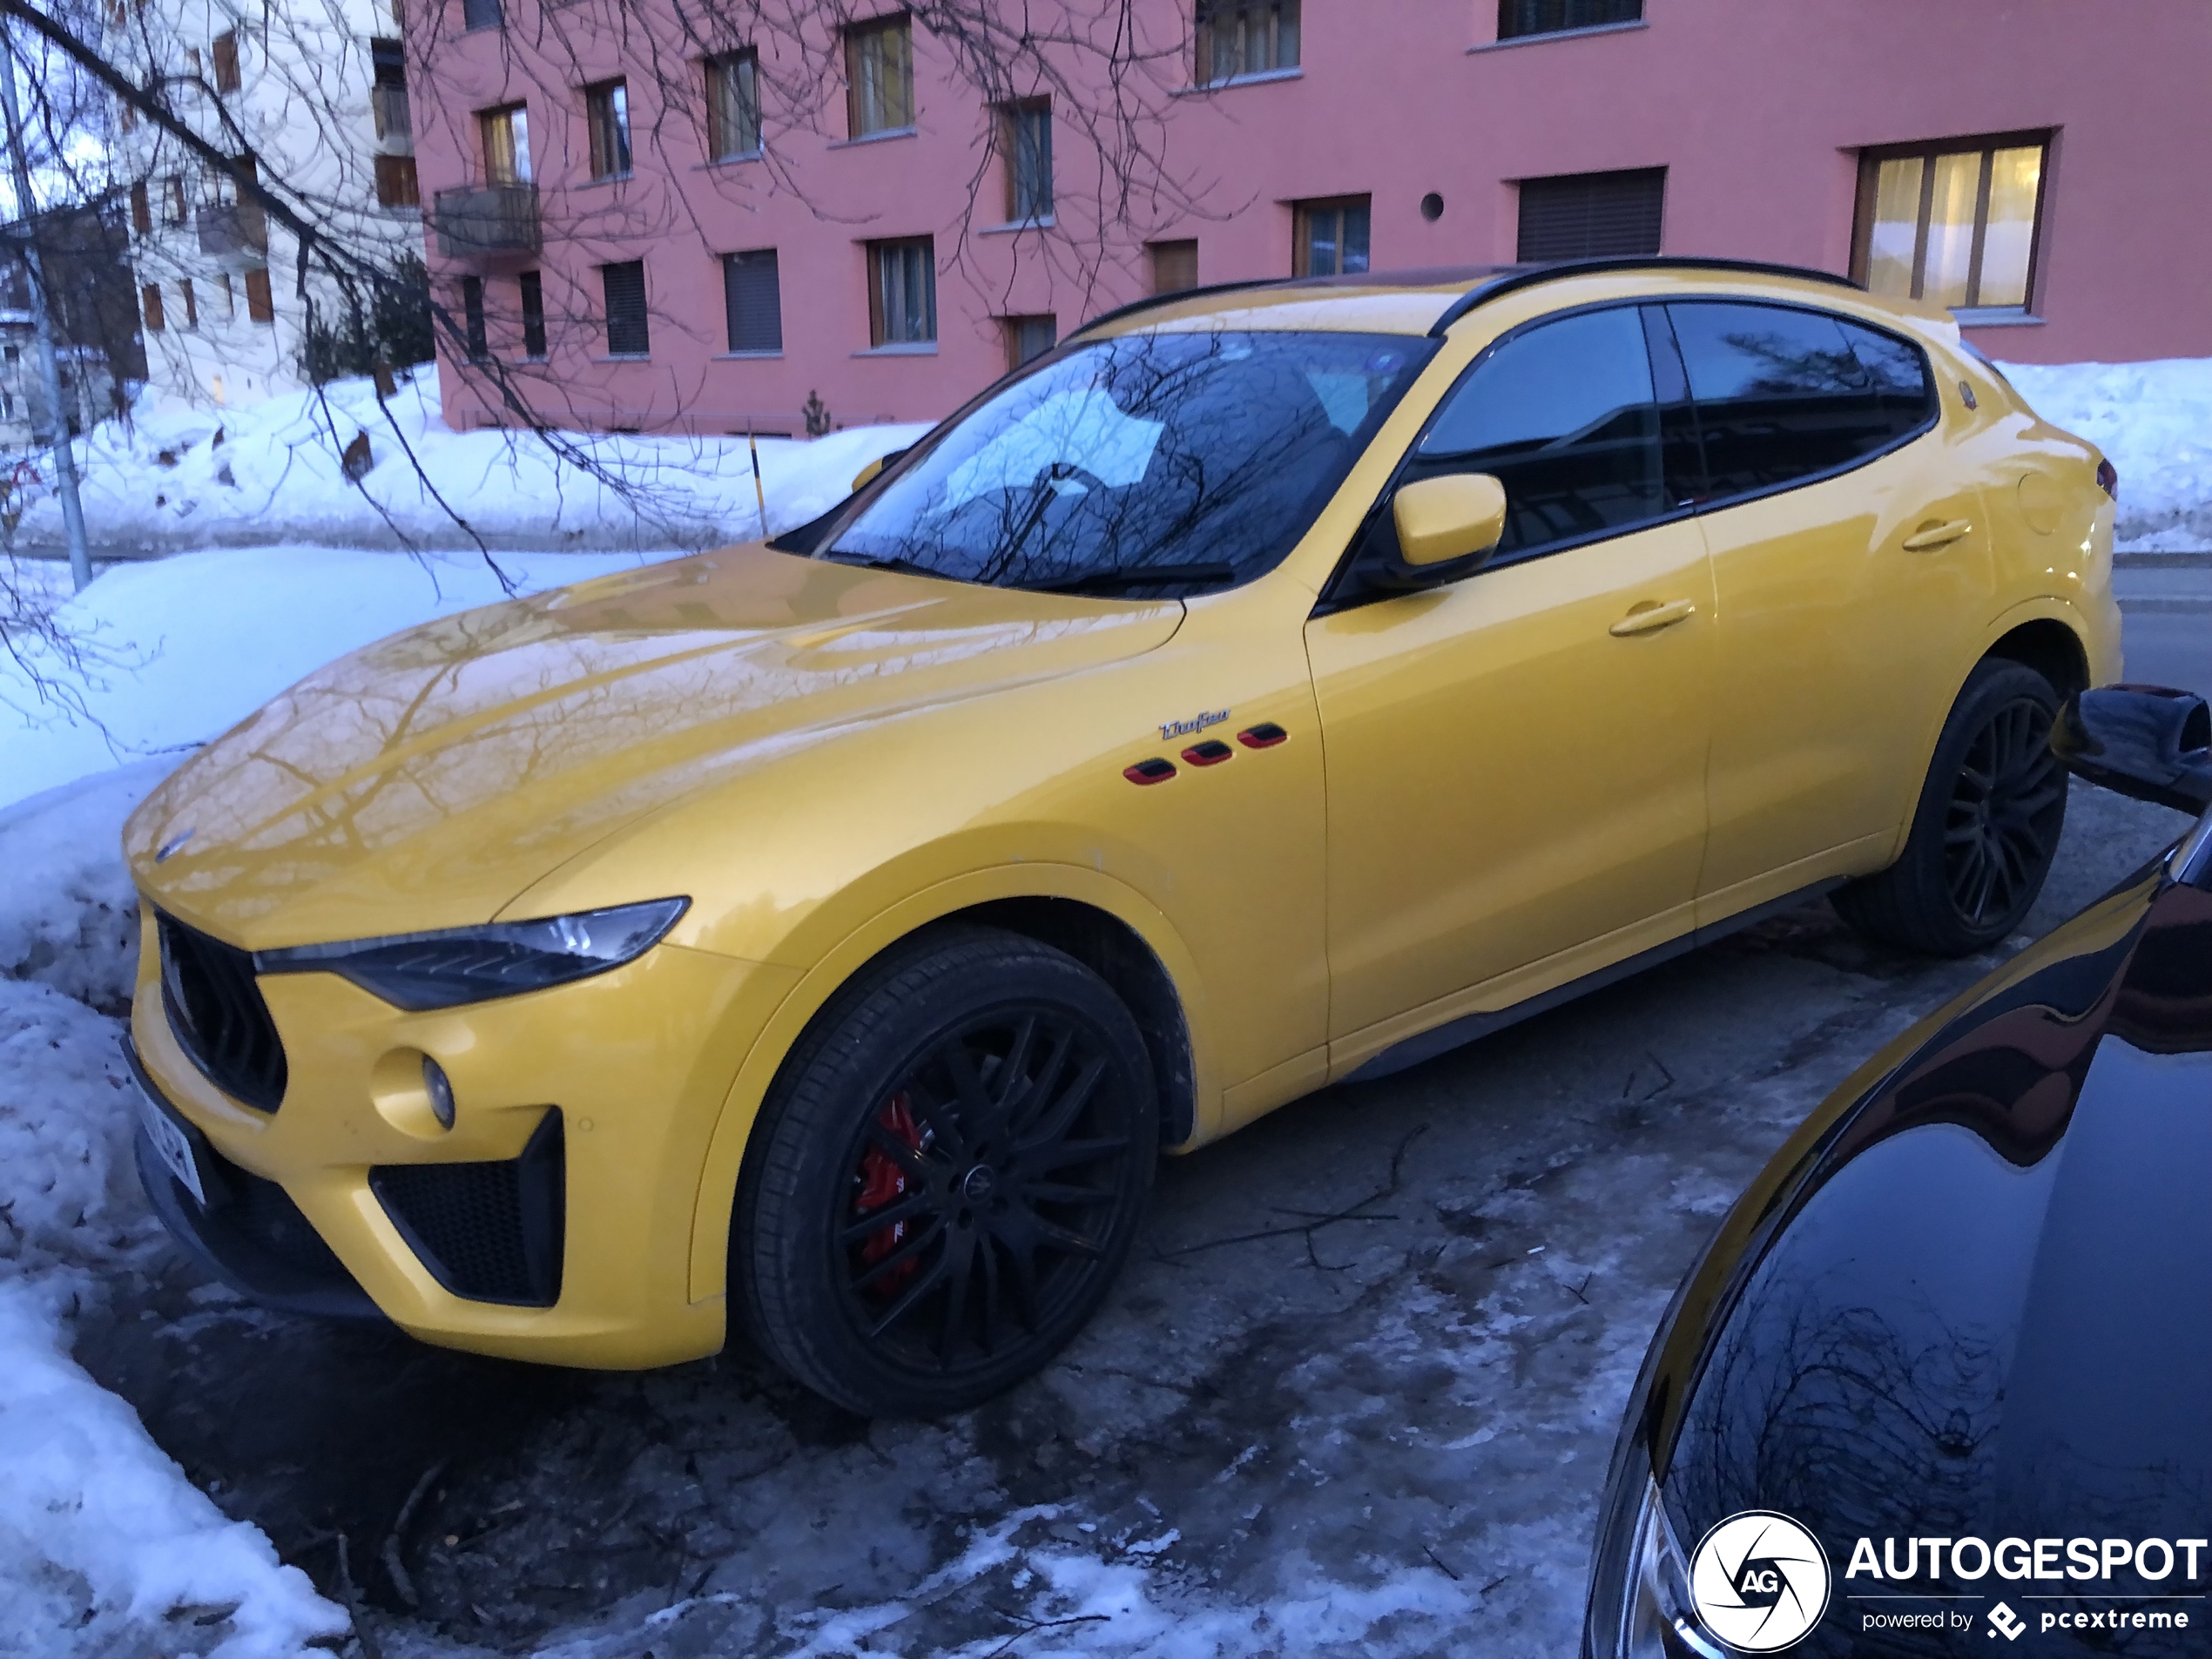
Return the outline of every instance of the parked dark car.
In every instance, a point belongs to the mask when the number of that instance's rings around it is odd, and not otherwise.
[[[2051,745],[2079,777],[2203,815],[2175,848],[1870,1061],[1801,1127],[1738,1202],[1663,1318],[1633,1394],[1602,1510],[1583,1641],[1584,1659],[1797,1650],[1807,1655],[2086,1654],[2154,1656],[2212,1653],[2212,714],[2189,694],[2125,686],[2086,692],[2060,712]]]

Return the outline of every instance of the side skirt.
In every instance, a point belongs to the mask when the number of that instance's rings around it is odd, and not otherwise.
[[[1648,968],[1801,906],[1845,884],[1846,877],[1830,877],[1699,928],[1501,1009],[1468,1015],[1403,1040],[1370,1058],[1339,1081],[1361,1083],[1387,1076],[1628,978]]]

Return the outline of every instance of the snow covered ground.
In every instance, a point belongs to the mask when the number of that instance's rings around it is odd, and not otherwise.
[[[367,380],[341,381],[240,409],[218,409],[149,392],[128,421],[103,421],[80,447],[83,502],[95,550],[125,556],[201,548],[302,543],[348,548],[661,552],[747,540],[761,532],[751,453],[745,439],[563,435],[558,453],[536,436],[511,429],[454,433],[440,415],[434,374],[420,370],[382,405]],[[925,425],[857,427],[819,440],[759,440],[761,491],[771,532],[806,522],[843,498],[853,474],[885,452],[911,444]],[[51,550],[62,543],[58,502],[50,490],[36,495],[13,538],[19,548]],[[343,450],[366,434],[373,464],[355,486],[341,469]]]
[[[2212,359],[2184,359],[2125,364],[2001,365],[2006,375],[2044,418],[2098,444],[2115,466],[2121,479],[2115,543],[2128,551],[2202,551],[2212,550]]]

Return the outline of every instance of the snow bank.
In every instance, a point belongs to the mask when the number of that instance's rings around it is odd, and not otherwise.
[[[216,736],[317,667],[346,652],[428,618],[499,601],[505,595],[496,573],[480,555],[408,556],[310,547],[226,550],[111,567],[53,615],[86,655],[82,667],[37,658],[63,695],[43,693],[22,665],[0,654],[0,806],[141,756],[181,754]],[[499,567],[526,593],[637,565],[637,555],[502,556]],[[0,965],[9,961],[3,921],[0,921]]]
[[[2115,540],[2126,550],[2199,550],[2212,549],[2212,359],[2180,359],[2126,364],[2000,365],[2008,379],[2043,418],[2097,444],[2117,468],[2121,482]]]
[[[368,380],[341,381],[240,409],[214,409],[158,393],[143,396],[130,421],[104,421],[81,445],[83,505],[94,543],[127,554],[285,543],[355,548],[475,550],[529,550],[662,552],[718,545],[761,534],[751,456],[745,439],[562,434],[556,446],[524,431],[453,432],[440,415],[435,374],[421,370],[381,406]],[[844,497],[860,469],[927,431],[921,424],[855,428],[817,440],[759,439],[759,462],[770,534],[807,521]],[[58,502],[49,490],[29,507],[14,538],[17,546],[48,550],[62,543]],[[344,449],[365,433],[373,464],[356,487],[341,469]]]
[[[227,1520],[152,1440],[127,1403],[100,1388],[69,1357],[71,1314],[103,1297],[106,1282],[158,1247],[159,1231],[138,1189],[132,1152],[135,1099],[118,1046],[123,1025],[78,997],[118,1006],[135,970],[135,921],[118,846],[121,819],[161,775],[159,764],[123,769],[0,812],[0,1653],[95,1656],[123,1651],[208,1652],[226,1659],[273,1659],[344,1631],[347,1622],[253,1527]]]

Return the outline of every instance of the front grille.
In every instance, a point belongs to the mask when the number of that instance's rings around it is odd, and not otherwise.
[[[235,1099],[265,1112],[275,1112],[283,1098],[288,1073],[282,1044],[257,984],[251,954],[192,929],[165,913],[156,912],[164,1004],[172,1030],[185,1052],[207,1077]]]
[[[438,1282],[454,1295],[471,1300],[529,1306],[550,1306],[559,1298],[565,1228],[564,1140],[560,1110],[550,1109],[519,1157],[513,1160],[377,1166],[370,1171],[370,1185],[396,1228]]]

